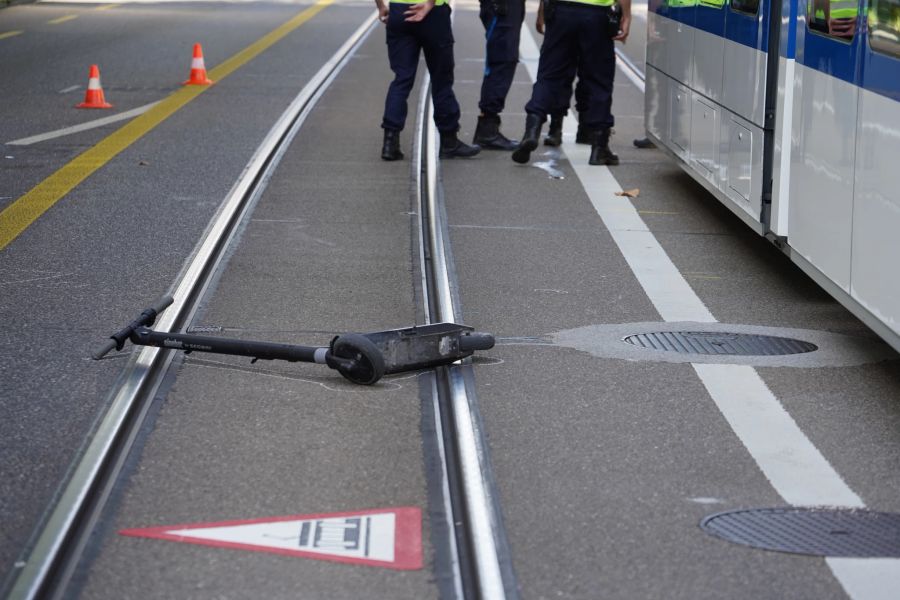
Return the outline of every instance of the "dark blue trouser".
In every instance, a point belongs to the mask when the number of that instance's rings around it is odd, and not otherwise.
[[[613,41],[607,33],[609,13],[609,8],[591,5],[567,2],[557,2],[552,22],[547,23],[539,63],[537,79],[533,87],[532,96],[525,108],[526,112],[537,115],[543,119],[559,110],[560,98],[565,97],[577,70],[580,85],[584,86],[583,97],[586,106],[579,110],[580,124],[590,130],[610,128],[615,124],[611,111],[613,84],[615,72],[615,58]]]
[[[435,123],[439,131],[454,133],[459,129],[460,108],[452,89],[454,75],[453,38],[450,19],[450,7],[446,4],[434,7],[422,22],[416,23],[405,22],[404,12],[412,5],[390,2],[386,32],[389,62],[395,77],[389,87],[386,98],[382,127],[386,129],[403,130],[408,110],[407,99],[415,81],[420,51],[424,52],[425,60],[431,79]]]
[[[563,88],[562,94],[558,99],[557,107],[548,113],[550,116],[558,115],[564,117],[568,112],[571,101],[573,86],[574,83],[575,106],[576,111],[580,113],[587,110],[589,100],[586,95],[585,86],[579,77],[577,84],[575,84],[573,76]]]
[[[486,36],[485,68],[481,89],[479,108],[484,114],[498,114],[503,111],[506,98],[514,78],[519,56],[519,45],[521,28],[525,13],[525,0],[507,0],[507,11],[505,15],[497,15],[491,7],[491,0],[481,0],[480,18],[485,28]]]

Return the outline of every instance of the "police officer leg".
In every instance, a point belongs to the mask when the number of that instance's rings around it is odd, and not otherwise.
[[[559,147],[562,143],[562,131],[564,118],[567,112],[568,111],[558,111],[551,114],[547,133],[543,142],[545,146],[554,147]]]
[[[609,10],[605,8],[595,8],[586,20],[578,38],[579,53],[582,58],[579,68],[589,101],[583,120],[587,129],[596,136],[592,141],[592,149],[589,165],[616,165],[619,161],[618,156],[612,153],[608,144],[614,120],[611,110],[615,70],[614,42],[608,35]]]
[[[403,13],[404,5],[392,4],[386,28],[389,64],[395,76],[388,89],[382,123],[384,138],[382,150],[382,159],[390,161],[402,159],[403,155],[400,149],[400,132],[404,127],[408,109],[407,100],[414,83],[419,57],[420,48],[415,36],[411,34],[409,24],[405,23]]]
[[[575,87],[575,110],[581,115],[586,112],[590,102],[587,91],[587,86],[582,82],[582,78],[579,76],[578,81]],[[594,140],[595,132],[584,125],[584,120],[579,116],[579,123],[576,134],[576,143],[581,144],[592,145]]]
[[[560,97],[577,58],[577,39],[574,34],[577,30],[580,15],[567,13],[561,4],[556,10],[552,21],[547,23],[539,61],[537,78],[532,90],[531,98],[525,107],[526,113],[526,128],[519,146],[513,153],[512,158],[517,163],[524,164],[530,160],[530,153],[537,147],[541,129],[547,115],[552,113],[558,106]]]
[[[562,136],[563,122],[564,118],[568,112],[569,105],[572,94],[572,90],[575,71],[573,66],[571,74],[567,79],[561,90],[561,94],[558,100],[557,107],[550,115],[550,121],[547,134],[544,139],[544,146],[557,147],[562,144]]]
[[[516,148],[518,143],[505,137],[500,131],[501,120],[500,115],[505,105],[505,100],[513,81],[518,60],[518,50],[521,27],[524,16],[524,0],[482,0],[480,15],[486,34],[485,69],[481,89],[479,107],[481,111],[473,141],[484,148],[510,151]]]
[[[460,109],[452,88],[454,77],[453,39],[450,20],[450,6],[446,5],[435,6],[428,15],[419,25],[418,38],[423,47],[426,64],[431,78],[432,96],[434,107],[434,120],[441,136],[440,158],[469,157],[474,156],[480,152],[480,147],[467,145],[458,139],[457,133],[459,129]]]

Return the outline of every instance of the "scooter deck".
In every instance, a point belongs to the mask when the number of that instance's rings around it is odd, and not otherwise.
[[[451,323],[437,323],[401,329],[362,334],[378,348],[384,360],[386,374],[422,369],[451,363],[469,356],[475,351],[493,348],[494,338],[489,334],[476,332],[472,327]]]

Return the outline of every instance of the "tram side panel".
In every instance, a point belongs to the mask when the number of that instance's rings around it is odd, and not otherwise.
[[[900,0],[867,0],[868,13],[860,9],[861,0],[734,0],[718,9],[718,0],[708,0],[702,9],[690,4],[698,0],[650,0],[648,19],[646,118],[648,134],[690,174],[756,231],[781,237],[794,261],[886,340],[900,351],[900,284],[896,263],[900,253],[900,173],[895,158],[900,152]],[[717,91],[716,61],[696,58],[719,48],[711,39],[711,17],[722,14],[725,24],[722,46],[721,89]],[[782,16],[775,24],[778,46],[777,73],[767,73],[771,2],[777,2]],[[763,173],[772,173],[772,205],[767,223],[762,209]],[[775,99],[765,97],[768,76],[776,77]],[[767,135],[772,135],[772,157],[767,159],[763,151]],[[775,115],[774,124],[765,122],[767,101]]]
[[[845,292],[850,293],[852,222],[853,214],[854,177],[858,111],[859,44],[861,35],[853,34],[851,39],[808,29],[803,24],[807,16],[805,3],[801,2],[797,33],[797,66],[794,95],[796,100],[793,121],[795,131],[792,153],[788,242],[793,250]]]
[[[870,0],[867,12],[852,0],[833,0],[826,6],[815,0],[800,4],[797,26],[797,75],[795,79],[794,142],[792,150],[790,222],[788,244],[800,257],[799,264],[818,279],[834,285],[851,298],[850,309],[900,350],[900,281],[897,276],[896,258],[900,255],[900,172],[895,159],[900,150],[900,4],[897,0]]]
[[[756,0],[738,0],[742,12],[719,0],[707,0],[699,4],[694,0],[651,0],[648,12],[648,41],[645,104],[648,133],[664,148],[681,161],[683,168],[752,227],[761,233],[764,130],[767,26]]]
[[[857,161],[853,218],[851,275],[851,295],[878,318],[900,336],[900,247],[900,166],[897,159],[900,154],[900,102],[863,90],[861,94],[859,124],[860,138],[857,145]],[[900,67],[894,73],[894,82],[900,82]]]
[[[796,0],[781,0],[783,18],[779,28],[777,85],[776,92],[772,174],[773,180],[769,231],[777,237],[786,239],[789,232],[789,221],[791,157],[793,130],[794,102],[796,62],[796,38],[797,4]]]
[[[900,268],[897,263],[900,253],[900,170],[897,159],[900,154],[900,1],[871,0],[865,22],[867,32],[862,63],[862,83],[859,99],[858,136],[856,158],[852,240],[851,295],[900,337]]]

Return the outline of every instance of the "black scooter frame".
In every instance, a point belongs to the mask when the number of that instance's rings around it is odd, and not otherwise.
[[[145,309],[137,319],[117,333],[103,347],[93,354],[93,359],[99,359],[113,349],[121,350],[128,339],[136,345],[182,350],[187,353],[196,351],[253,357],[253,363],[257,360],[283,360],[291,362],[312,362],[327,365],[354,383],[369,385],[375,383],[385,374],[416,370],[449,364],[470,356],[474,351],[493,348],[495,340],[491,334],[476,332],[470,327],[452,323],[442,323],[370,333],[349,333],[336,336],[327,348],[204,336],[190,334],[157,332],[150,329],[159,313],[174,302],[171,296],[165,296],[155,306]]]

